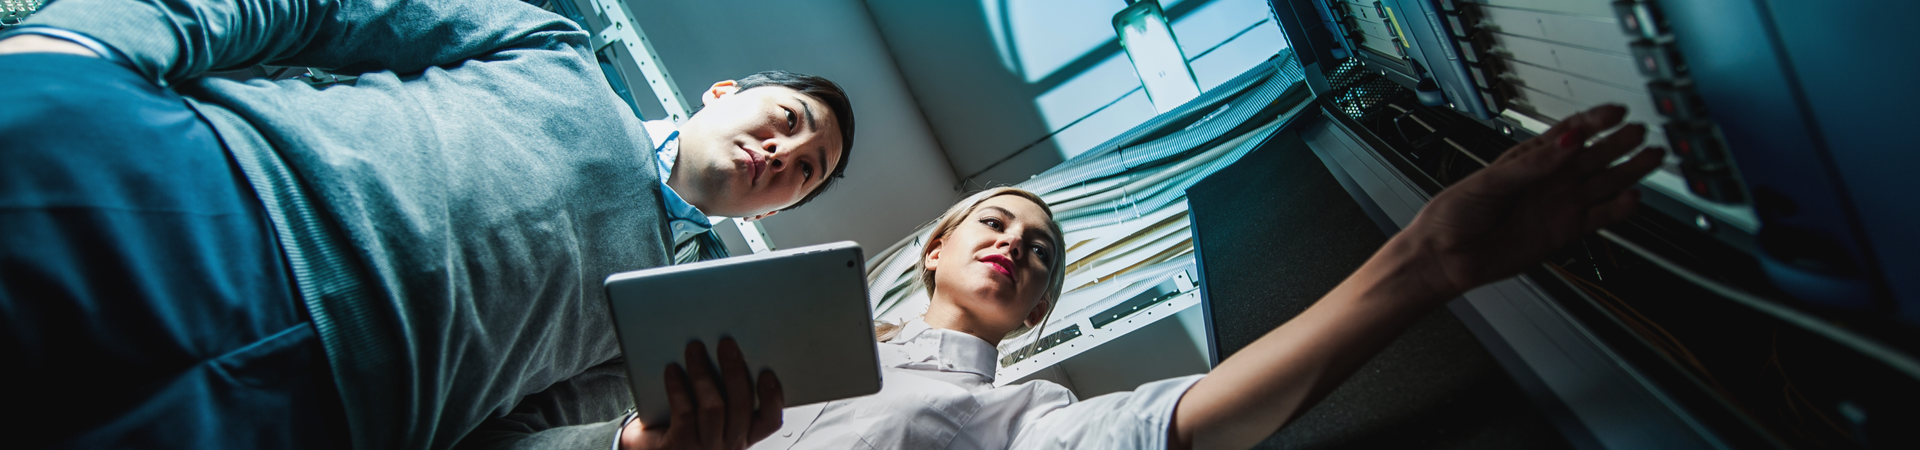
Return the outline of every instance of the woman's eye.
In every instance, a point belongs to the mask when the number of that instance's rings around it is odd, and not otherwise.
[[[803,182],[810,181],[813,171],[811,164],[806,163],[802,163],[801,167],[803,174]]]
[[[1045,246],[1039,245],[1034,245],[1030,247],[1030,251],[1035,257],[1040,259],[1043,263],[1050,261],[1048,250]]]
[[[981,220],[981,222],[991,228],[997,231],[1002,229],[1003,226],[999,220],[994,218],[985,218]]]
[[[789,109],[782,107],[786,119],[789,131],[794,131],[797,126],[797,118],[791,109]]]

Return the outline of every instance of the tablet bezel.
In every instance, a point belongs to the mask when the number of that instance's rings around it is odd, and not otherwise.
[[[629,376],[630,387],[641,422],[652,428],[669,425],[671,412],[665,395],[664,374],[668,363],[683,363],[685,344],[697,339],[704,342],[715,364],[718,341],[723,336],[735,338],[755,378],[760,371],[771,368],[780,379],[788,407],[874,394],[880,389],[881,379],[861,248],[853,242],[841,242],[609,275],[604,284]]]

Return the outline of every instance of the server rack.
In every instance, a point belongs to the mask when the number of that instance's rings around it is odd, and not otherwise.
[[[1920,440],[1910,425],[1920,421],[1920,301],[1913,259],[1920,248],[1906,231],[1920,224],[1897,187],[1902,168],[1920,167],[1897,137],[1918,94],[1900,83],[1916,62],[1872,51],[1878,39],[1897,39],[1897,30],[1854,27],[1846,11],[1803,2],[1754,0],[1570,1],[1538,0],[1272,0],[1273,12],[1300,58],[1325,120],[1296,131],[1372,221],[1389,233],[1402,226],[1428,197],[1572,112],[1602,103],[1625,103],[1651,129],[1649,143],[1673,149],[1668,164],[1642,185],[1645,208],[1631,220],[1569,246],[1520,278],[1473,292],[1448,307],[1576,448],[1913,448]],[[1872,6],[1897,17],[1920,6],[1888,3]]]

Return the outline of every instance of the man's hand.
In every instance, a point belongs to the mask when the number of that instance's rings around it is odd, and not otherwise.
[[[1587,146],[1586,142],[1596,134],[1619,124],[1627,113],[1624,107],[1607,105],[1595,108],[1561,121],[1542,135],[1516,145],[1487,167],[1447,189],[1432,200],[1398,238],[1407,240],[1435,275],[1427,284],[1447,298],[1517,273],[1581,236],[1630,216],[1638,203],[1639,191],[1628,188],[1660,165],[1665,151],[1651,147],[1623,163],[1609,167],[1611,163],[1640,145],[1645,138],[1645,126],[1631,123]]]
[[[621,448],[626,450],[655,449],[710,449],[741,450],[771,435],[782,426],[783,394],[778,380],[771,371],[761,373],[757,383],[749,383],[748,368],[738,345],[731,339],[723,339],[719,346],[720,367],[717,374],[710,363],[704,343],[689,343],[685,351],[686,371],[674,364],[666,367],[665,384],[671,410],[672,424],[666,428],[653,428],[634,420],[621,433]],[[754,408],[756,386],[759,408]]]
[[[25,34],[0,40],[0,55],[19,53],[60,53],[96,57],[101,56],[82,45],[66,40],[39,35]]]

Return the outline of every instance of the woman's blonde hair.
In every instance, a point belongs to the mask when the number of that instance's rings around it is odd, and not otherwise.
[[[922,269],[920,273],[919,280],[931,300],[936,289],[935,270],[923,268],[926,255],[937,249],[936,242],[943,242],[983,201],[1000,196],[1017,196],[1031,201],[1046,214],[1047,231],[1052,242],[1047,263],[1049,278],[1042,300],[1049,302],[1047,315],[1040,321],[1043,325],[1054,309],[1053,303],[1060,295],[1064,281],[1066,253],[1066,244],[1061,226],[1053,217],[1053,213],[1045,201],[1038,195],[1022,189],[1011,187],[997,187],[984,190],[971,195],[952,206],[935,221],[927,242],[923,245],[919,256]],[[890,340],[898,329],[890,324],[882,324],[876,335],[882,341]],[[1007,334],[1003,339],[1011,339],[1027,332],[1031,329],[1023,323],[1021,327]]]

